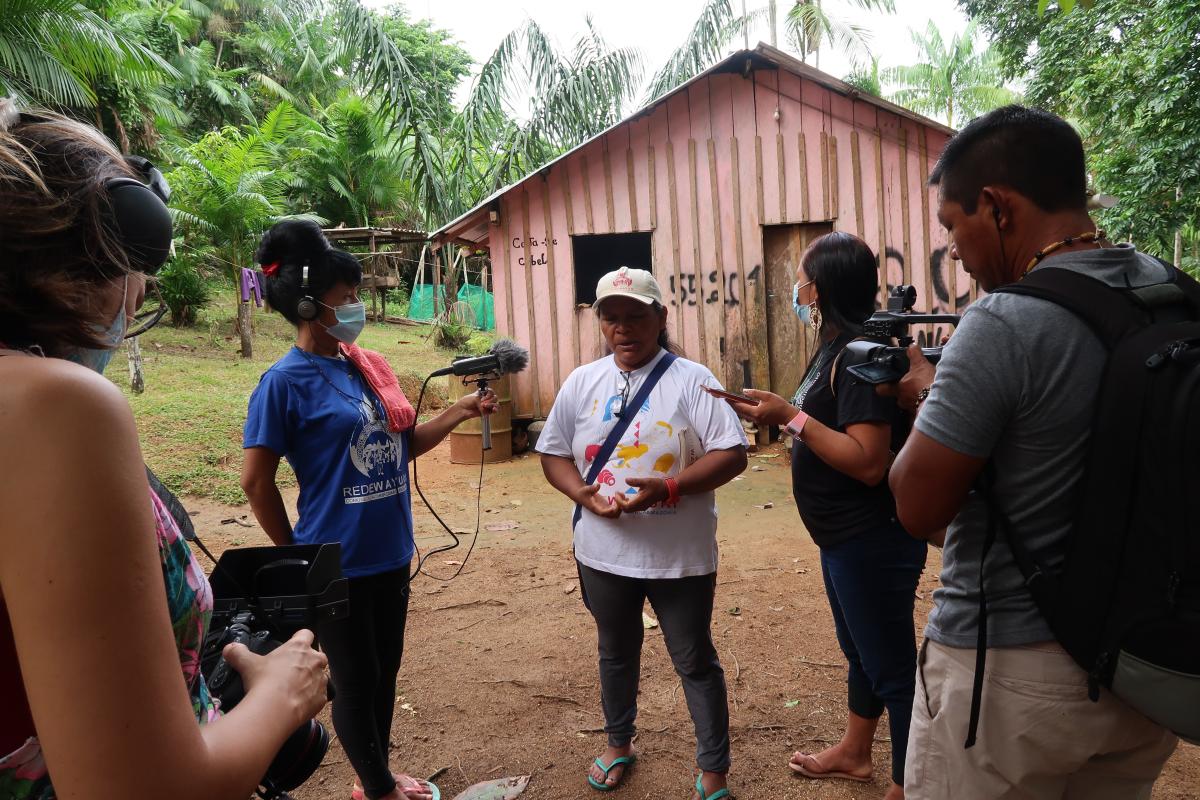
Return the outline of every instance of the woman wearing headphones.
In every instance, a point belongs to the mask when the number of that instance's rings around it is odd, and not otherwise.
[[[874,734],[884,708],[888,711],[892,753],[891,780],[885,799],[902,800],[905,755],[915,687],[914,594],[926,557],[926,544],[910,537],[898,523],[886,476],[890,461],[908,433],[909,422],[891,399],[878,397],[872,386],[855,380],[839,357],[848,342],[862,334],[862,324],[873,313],[878,292],[878,270],[875,255],[861,239],[840,231],[815,239],[801,256],[793,302],[801,322],[816,331],[820,344],[791,403],[766,391],[746,390],[760,404],[731,403],[740,415],[761,425],[778,425],[792,436],[792,489],[801,518],[821,553],[822,572],[839,643],[848,662],[848,725],[841,742],[817,754],[794,752],[788,766],[796,773],[814,779],[836,778],[870,782]]]
[[[266,657],[253,655],[242,645],[229,645],[224,654],[249,687],[245,699],[220,717],[199,673],[199,653],[212,611],[212,593],[172,517],[148,486],[131,411],[120,391],[100,375],[127,332],[144,297],[147,278],[165,261],[172,235],[161,175],[143,162],[125,158],[95,128],[52,114],[19,114],[9,101],[0,100],[0,463],[9,465],[0,486],[0,798],[105,797],[243,800],[250,795],[287,736],[318,712],[326,700],[325,657],[311,648],[312,632],[304,631]]]
[[[437,786],[390,771],[388,752],[409,596],[410,563],[415,551],[408,482],[408,461],[438,445],[459,423],[495,410],[495,395],[467,395],[430,422],[416,426],[415,414],[383,357],[353,345],[365,324],[365,310],[357,295],[362,271],[354,255],[332,248],[317,225],[311,221],[291,220],[278,223],[265,234],[256,256],[266,278],[265,292],[271,307],[296,326],[295,346],[265,373],[250,399],[244,434],[243,486],[257,520],[276,544],[341,542],[343,572],[349,580],[349,618],[319,624],[319,642],[329,661],[335,691],[333,725],[359,779],[352,791],[353,799],[424,800],[438,797]],[[299,482],[298,518],[293,528],[276,482],[279,460],[286,457]]]

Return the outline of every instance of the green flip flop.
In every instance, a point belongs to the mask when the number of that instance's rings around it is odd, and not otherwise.
[[[706,795],[702,781],[702,774],[697,776],[695,789],[700,796],[701,800],[732,800],[732,795],[727,787],[717,791],[711,795]]]
[[[589,773],[587,777],[588,783],[594,790],[605,792],[611,791],[619,787],[624,781],[630,769],[637,759],[636,753],[631,755],[615,758],[607,767],[599,757],[594,760],[594,764],[599,767],[607,778],[611,770],[619,766],[626,766],[620,778],[616,783],[611,785],[596,781]]]

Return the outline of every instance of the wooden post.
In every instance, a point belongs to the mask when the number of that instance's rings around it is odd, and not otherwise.
[[[383,319],[384,314],[382,313],[384,309],[380,308],[383,304],[379,302],[379,278],[377,266],[378,257],[376,254],[376,238],[373,230],[369,239],[369,254],[370,272],[372,279],[371,287],[372,313],[372,318],[377,322]]]
[[[850,144],[855,212],[856,235],[861,239],[865,239],[862,178],[861,169],[859,133],[856,129],[851,132]],[[882,214],[884,210],[881,206],[877,213]],[[882,243],[878,249],[882,250]]]
[[[139,341],[140,337],[134,337],[126,341],[131,391],[135,394],[142,394],[145,388],[142,359]]]

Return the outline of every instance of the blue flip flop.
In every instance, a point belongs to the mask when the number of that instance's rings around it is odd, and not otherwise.
[[[695,789],[700,796],[701,800],[732,800],[732,795],[728,788],[721,789],[711,795],[706,795],[702,781],[702,774],[697,776]]]
[[[625,766],[620,779],[613,785],[596,781],[589,773],[587,777],[588,783],[593,789],[603,792],[613,791],[623,783],[630,769],[637,759],[636,753],[626,756],[618,757],[606,766],[598,756],[593,763],[602,770],[606,780],[611,770],[619,766]]]

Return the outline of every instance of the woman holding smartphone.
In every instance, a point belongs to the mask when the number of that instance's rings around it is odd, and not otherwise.
[[[817,238],[802,255],[793,292],[797,317],[816,332],[820,343],[791,402],[766,391],[745,390],[757,403],[729,401],[738,414],[761,425],[777,425],[792,436],[792,479],[795,502],[807,530],[820,549],[822,572],[838,639],[848,663],[848,723],[841,741],[819,753],[794,752],[788,764],[794,772],[812,779],[838,778],[866,782],[872,779],[872,744],[880,716],[888,711],[892,753],[891,782],[884,800],[902,800],[905,755],[915,686],[914,594],[925,562],[926,544],[910,537],[896,520],[895,503],[885,479],[892,458],[905,438],[910,423],[892,399],[877,395],[873,386],[855,380],[839,357],[848,342],[862,335],[862,323],[873,313],[878,292],[877,259],[863,240],[842,231]]]

